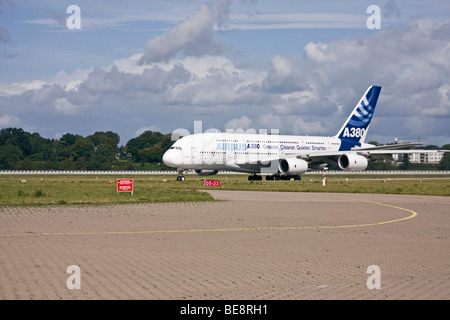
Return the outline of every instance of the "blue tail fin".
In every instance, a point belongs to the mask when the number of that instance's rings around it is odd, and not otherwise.
[[[336,136],[341,140],[341,145],[340,150],[348,150],[355,146],[359,146],[364,142],[375,108],[381,89],[379,86],[370,86],[362,97]]]

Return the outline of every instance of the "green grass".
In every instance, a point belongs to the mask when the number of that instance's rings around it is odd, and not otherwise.
[[[247,176],[237,178],[234,176],[218,176],[217,179],[221,181],[221,187],[216,189],[231,190],[275,191],[296,192],[318,192],[351,193],[365,193],[398,194],[433,195],[450,196],[450,176],[402,176],[352,175],[350,174],[345,176],[339,175],[332,176],[328,175],[326,186],[323,186],[323,176],[319,175],[303,175],[301,181],[247,181]]]
[[[104,204],[127,203],[185,202],[213,201],[213,198],[208,194],[203,192],[199,192],[192,188],[186,187],[182,189],[176,188],[176,182],[163,184],[163,178],[158,176],[150,177],[133,177],[134,189],[133,195],[127,192],[117,194],[116,189],[116,176],[48,176],[0,176],[1,189],[0,196],[0,205],[5,206],[50,205],[49,204],[63,205],[68,204]],[[27,182],[20,182],[25,179]]]
[[[182,182],[176,181],[176,175],[170,175],[126,176],[134,179],[134,195],[116,192],[116,179],[122,177],[117,175],[105,176],[85,175],[54,175],[31,176],[1,175],[0,180],[0,206],[58,205],[77,204],[151,203],[166,202],[184,202],[215,201],[208,193],[197,191],[207,189],[220,190],[278,191],[283,192],[328,192],[363,193],[405,194],[450,196],[450,176],[413,176],[343,175],[327,176],[327,186],[322,186],[322,175],[304,175],[301,181],[247,181],[247,175],[221,175],[206,177],[191,175],[186,175],[186,181]],[[204,178],[221,181],[221,187],[203,187]]]

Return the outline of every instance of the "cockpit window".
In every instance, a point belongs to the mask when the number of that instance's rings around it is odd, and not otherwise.
[[[173,146],[169,149],[182,150],[182,148],[178,146]]]

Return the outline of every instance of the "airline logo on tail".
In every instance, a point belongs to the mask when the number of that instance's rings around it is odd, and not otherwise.
[[[341,146],[341,150],[345,150],[354,146],[359,145],[363,142],[374,112],[375,108],[381,89],[381,87],[373,86],[369,88],[356,106],[344,125],[339,132],[338,135],[342,142]]]

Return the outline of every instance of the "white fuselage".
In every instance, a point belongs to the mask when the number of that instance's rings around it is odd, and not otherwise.
[[[163,160],[166,165],[177,168],[199,170],[227,170],[245,172],[259,172],[258,168],[255,164],[263,162],[277,161],[286,158],[295,158],[305,156],[311,152],[318,153],[322,152],[339,151],[341,144],[341,139],[334,137],[278,135],[244,134],[230,133],[202,133],[184,137],[174,143],[174,145],[163,155]]]

